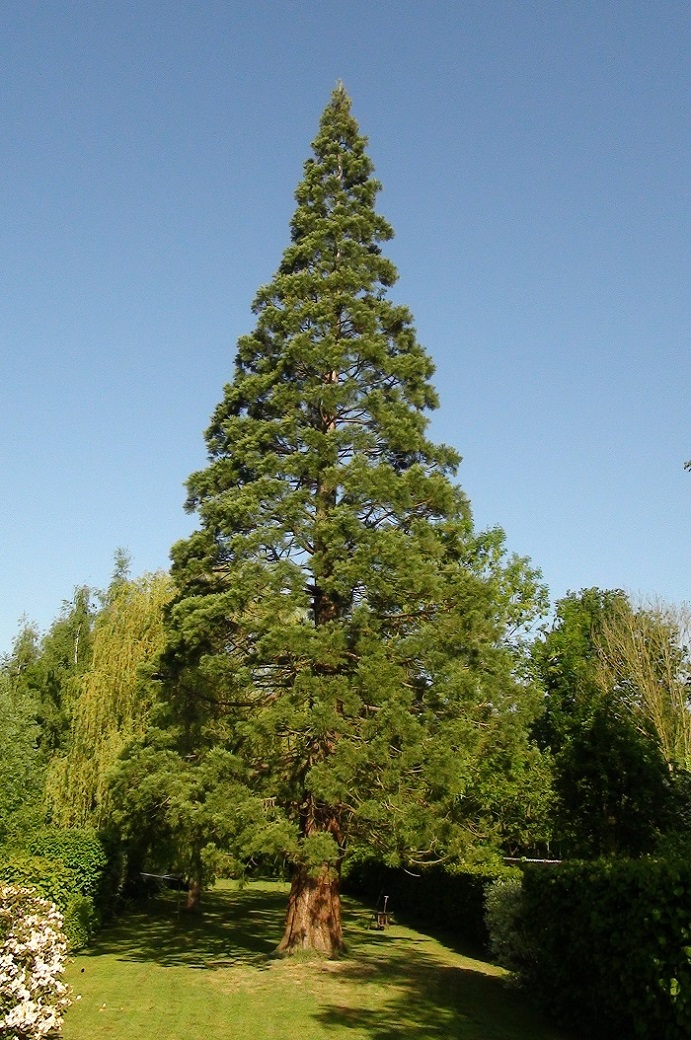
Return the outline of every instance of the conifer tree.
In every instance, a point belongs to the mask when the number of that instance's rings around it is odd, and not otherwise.
[[[331,96],[296,194],[290,244],[272,281],[259,289],[254,304],[256,328],[238,342],[235,373],[206,433],[209,465],[189,478],[187,507],[199,515],[200,529],[173,548],[173,577],[179,593],[170,611],[166,669],[171,697],[183,722],[187,759],[220,741],[243,765],[246,789],[262,797],[266,816],[247,829],[274,852],[278,842],[295,867],[281,952],[314,949],[334,954],[342,945],[338,875],[348,853],[376,855],[392,863],[421,863],[467,857],[478,844],[502,841],[501,816],[488,793],[495,768],[529,800],[530,761],[524,729],[532,708],[529,684],[521,674],[520,629],[534,614],[543,594],[535,573],[523,560],[506,558],[501,531],[475,534],[467,498],[453,480],[460,456],[427,438],[428,411],[437,405],[431,360],[417,340],[409,310],[387,298],[398,274],[380,248],[394,233],[374,205],[380,187],[342,85]],[[506,763],[521,763],[510,780]]]

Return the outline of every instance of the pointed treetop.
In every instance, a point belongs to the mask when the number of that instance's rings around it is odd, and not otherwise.
[[[350,109],[351,104],[351,100],[344,85],[343,81],[339,79],[336,84],[331,96],[331,104],[335,107],[345,105]]]

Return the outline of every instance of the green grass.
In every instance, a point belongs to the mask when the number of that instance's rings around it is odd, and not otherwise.
[[[304,959],[275,960],[271,955],[280,937],[287,891],[283,884],[255,882],[240,890],[227,883],[207,894],[201,918],[187,917],[172,892],[131,912],[71,964],[67,978],[80,998],[66,1014],[64,1040],[395,1040],[558,1040],[562,1035],[541,1022],[519,994],[507,986],[502,969],[465,956],[440,941],[397,924],[382,932],[368,930],[370,912],[353,900],[343,900],[348,954],[339,961]]]

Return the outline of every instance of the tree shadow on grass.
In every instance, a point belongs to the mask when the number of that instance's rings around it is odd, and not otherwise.
[[[511,991],[501,978],[488,976],[474,969],[445,965],[417,948],[406,963],[398,957],[381,960],[377,970],[363,971],[351,965],[346,966],[341,976],[346,988],[356,985],[362,999],[357,1005],[348,1001],[320,1007],[314,1017],[324,1030],[337,1029],[341,1035],[344,1026],[351,1028],[360,1039],[363,1035],[371,1040],[445,1040],[557,1040],[559,1034],[539,1017],[520,995]],[[369,1001],[366,992],[369,986],[382,993]]]
[[[351,1028],[358,1039],[379,1040],[449,1040],[575,1040],[545,1021],[530,1005],[525,995],[512,986],[503,974],[490,974],[494,969],[463,955],[455,943],[443,944],[419,933],[395,928],[383,933],[365,931],[367,920],[357,913],[359,927],[353,930],[349,956],[337,971],[345,999],[342,1003],[322,1004],[314,1016],[325,1031]],[[357,1001],[346,998],[353,992],[360,995]]]
[[[314,994],[314,1007],[309,1014],[320,1036],[352,1030],[356,1040],[502,1040],[566,1040],[566,1035],[547,1026],[529,1006],[524,996],[508,987],[504,978],[487,973],[493,969],[467,958],[451,945],[399,926],[382,932],[369,930],[371,913],[354,900],[344,899],[347,951],[340,961],[285,965],[287,972],[302,970]],[[285,887],[251,884],[243,889],[217,888],[205,894],[202,915],[187,915],[177,894],[168,892],[133,907],[79,957],[110,955],[125,961],[213,970],[244,966],[268,968],[280,936],[288,897]]]
[[[254,889],[250,886],[242,890],[213,889],[204,895],[201,914],[194,914],[184,910],[184,895],[170,892],[133,904],[116,923],[97,936],[92,945],[83,952],[84,956],[116,955],[121,960],[156,963],[163,966],[182,965],[198,968],[213,969],[241,963],[259,966],[269,958],[281,938],[281,923],[287,903],[287,893],[274,889]]]

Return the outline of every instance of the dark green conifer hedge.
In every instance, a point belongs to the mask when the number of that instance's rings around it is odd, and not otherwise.
[[[646,859],[563,864],[549,867],[526,866],[523,885],[523,913],[533,955],[533,967],[524,981],[541,1006],[561,1022],[598,1036],[638,1037],[647,1040],[686,1040],[691,1034],[691,863]]]
[[[374,908],[382,905],[384,896],[388,896],[387,908],[397,919],[452,933],[461,941],[484,951],[488,943],[488,935],[484,917],[485,893],[488,885],[499,877],[519,876],[518,869],[486,866],[451,873],[438,865],[417,873],[411,873],[399,868],[388,867],[376,862],[364,862],[354,866],[344,880],[344,891],[356,894]]]

